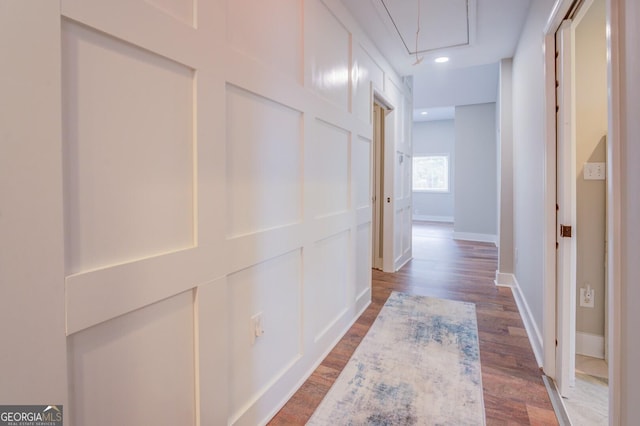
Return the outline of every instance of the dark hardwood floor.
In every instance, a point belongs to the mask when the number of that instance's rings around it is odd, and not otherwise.
[[[452,240],[452,225],[416,221],[413,232],[413,259],[396,274],[373,271],[371,304],[316,370],[272,420],[269,425],[302,425],[308,420],[342,370],[375,319],[392,291],[396,291],[475,303],[478,323],[484,397],[487,425],[554,425],[558,424],[538,367],[510,289],[495,286],[494,281],[497,264],[497,248],[492,244]]]

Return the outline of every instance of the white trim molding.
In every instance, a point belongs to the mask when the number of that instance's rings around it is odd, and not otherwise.
[[[465,232],[453,232],[453,240],[461,240],[479,242],[485,242],[492,243],[497,245],[497,235],[493,234],[468,233]]]
[[[496,278],[494,281],[495,285],[498,286],[505,287],[509,287],[513,288],[516,284],[516,280],[514,274],[510,273],[505,273],[498,271],[496,271]]]
[[[441,222],[452,223],[454,223],[454,217],[452,216],[440,216],[422,215],[414,214],[412,218],[415,221]]]
[[[604,359],[604,335],[596,335],[591,333],[581,332],[576,332],[576,353],[582,355],[600,359]]]
[[[607,69],[608,97],[608,126],[607,179],[608,183],[607,200],[607,245],[608,249],[607,258],[609,263],[607,280],[608,290],[608,342],[607,355],[609,366],[609,425],[623,424],[623,408],[622,401],[624,397],[622,383],[624,377],[622,368],[623,356],[622,344],[623,340],[623,324],[629,327],[631,324],[624,324],[622,319],[623,293],[628,283],[623,281],[623,262],[622,227],[625,223],[622,216],[623,208],[623,187],[626,182],[623,180],[622,161],[624,151],[629,142],[625,129],[627,122],[627,110],[624,97],[628,89],[628,77],[624,74],[626,57],[625,39],[638,33],[637,29],[626,28],[624,19],[627,2],[623,0],[606,0],[608,37],[607,41],[608,59]],[[630,394],[625,401],[629,401]]]
[[[512,292],[519,312],[522,319],[537,362],[539,367],[543,367],[543,348],[544,350],[542,335],[537,326],[534,318],[524,295],[522,292],[516,277],[512,275],[513,279]]]

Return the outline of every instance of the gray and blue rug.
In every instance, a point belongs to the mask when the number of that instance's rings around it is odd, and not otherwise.
[[[307,424],[317,425],[484,425],[485,421],[475,306],[474,304],[410,295],[394,292],[388,299],[376,320],[340,375]]]

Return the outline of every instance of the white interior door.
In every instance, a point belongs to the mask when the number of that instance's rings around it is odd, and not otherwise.
[[[556,59],[557,98],[557,249],[557,318],[556,379],[560,393],[566,395],[570,386],[574,386],[575,378],[576,280],[576,254],[575,225],[576,221],[575,200],[576,189],[575,168],[575,133],[573,75],[574,54],[571,21],[564,21],[556,34]]]

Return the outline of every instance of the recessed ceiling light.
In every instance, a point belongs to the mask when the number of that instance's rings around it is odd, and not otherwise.
[[[439,57],[435,59],[436,64],[437,63],[444,63],[449,61],[449,57]]]
[[[419,114],[423,115],[427,115],[429,113],[427,111],[423,111]]]

